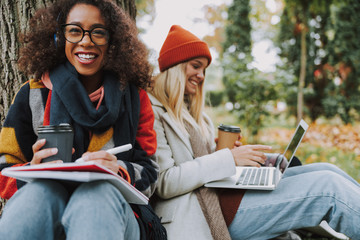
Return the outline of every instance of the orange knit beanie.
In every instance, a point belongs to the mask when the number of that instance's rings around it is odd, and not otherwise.
[[[161,73],[162,72],[169,68],[197,57],[206,57],[210,65],[212,58],[208,46],[205,42],[200,40],[200,39],[190,32],[178,25],[173,25],[170,30],[160,51],[160,54],[158,60]]]

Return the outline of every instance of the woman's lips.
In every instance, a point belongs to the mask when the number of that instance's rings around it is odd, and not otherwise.
[[[83,64],[91,64],[96,61],[97,55],[93,53],[77,53],[75,54],[78,61]]]

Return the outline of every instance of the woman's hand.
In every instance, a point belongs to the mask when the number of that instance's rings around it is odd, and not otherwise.
[[[238,139],[239,140],[235,141],[234,145],[234,149],[236,147],[238,147],[242,145],[241,140],[242,137],[241,134],[239,134]]]
[[[58,150],[57,148],[49,148],[43,149],[41,148],[45,145],[46,141],[45,139],[41,139],[37,141],[36,141],[32,147],[33,153],[33,157],[30,163],[30,165],[40,164],[42,160],[43,159],[51,156],[57,154]],[[46,162],[49,163],[61,163],[64,161],[60,160],[55,160],[57,161]]]
[[[119,169],[119,167],[117,161],[117,157],[114,155],[103,150],[95,152],[87,152],[82,155],[82,157],[85,162],[89,161],[93,161],[111,170],[116,173],[118,173]]]
[[[268,151],[272,149],[271,146],[263,145],[245,145],[243,146],[236,147],[232,149],[231,150],[231,151],[233,155],[236,167],[237,166],[254,166],[259,167],[264,164],[266,160],[266,156],[265,155],[262,151]]]

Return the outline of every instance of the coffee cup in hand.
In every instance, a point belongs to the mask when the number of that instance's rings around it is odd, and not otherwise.
[[[56,125],[40,126],[37,130],[39,139],[46,139],[46,142],[42,149],[49,148],[57,148],[59,152],[55,155],[50,156],[46,158],[42,159],[42,163],[44,162],[48,162],[56,160],[61,160],[64,162],[71,162],[72,160],[73,133],[73,129],[69,124],[63,123],[64,124]]]
[[[219,149],[227,148],[231,149],[234,147],[235,141],[237,141],[239,139],[241,131],[240,127],[228,125],[220,124],[218,127],[218,140],[216,150],[221,150]]]

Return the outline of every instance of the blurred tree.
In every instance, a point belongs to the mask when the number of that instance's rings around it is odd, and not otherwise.
[[[329,34],[331,39],[328,50],[329,56],[329,64],[331,67],[322,71],[323,74],[329,78],[333,79],[330,86],[326,90],[326,96],[323,101],[325,116],[331,117],[338,113],[345,124],[353,121],[354,117],[359,117],[360,107],[360,49],[359,45],[360,33],[360,13],[360,2],[357,0],[347,0],[345,1],[340,1],[332,7],[332,30]]]
[[[251,54],[252,46],[250,17],[251,8],[249,4],[249,0],[234,0],[228,9],[228,14],[227,23],[225,29],[225,40],[223,44],[222,65],[223,63],[223,81],[225,86],[228,99],[234,106],[233,112],[238,116],[240,121],[244,122],[250,135],[248,138],[251,141],[256,141],[256,137],[258,132],[263,126],[264,119],[269,113],[272,110],[270,106],[271,102],[277,100],[278,96],[277,83],[267,77],[258,70],[252,66],[253,58]],[[259,1],[259,4],[264,4],[263,2]]]
[[[139,17],[150,16],[152,20],[153,18],[154,20],[156,13],[155,4],[155,0],[135,0],[136,7],[137,11],[137,17]]]
[[[352,109],[359,111],[359,82],[358,69],[359,49],[357,44],[360,34],[358,23],[360,19],[357,13],[360,4],[358,0],[341,1],[331,0],[333,1],[317,0],[311,1],[285,0],[285,5],[280,24],[280,32],[277,43],[281,50],[280,55],[283,61],[283,65],[279,67],[295,74],[298,78],[294,81],[285,80],[286,87],[293,90],[295,85],[299,86],[295,92],[291,90],[287,96],[287,103],[294,114],[296,103],[299,118],[300,114],[301,88],[304,87],[303,91],[307,114],[314,120],[323,115],[329,118],[338,115],[347,123],[351,121]],[[294,93],[298,94],[297,103],[294,98]]]
[[[237,90],[234,88],[239,80],[237,77],[240,72],[248,71],[247,65],[251,63],[253,59],[251,55],[251,27],[249,17],[250,10],[249,0],[234,0],[228,9],[228,16],[225,31],[225,40],[223,44],[222,61],[224,73],[223,77],[223,81],[226,88],[226,94],[230,102],[236,102],[236,98]]]
[[[238,116],[239,120],[245,124],[245,131],[249,133],[247,137],[249,142],[258,142],[258,131],[264,126],[265,118],[271,114],[275,115],[274,108],[279,96],[279,89],[280,85],[272,79],[268,79],[266,75],[255,69],[248,69],[250,70],[239,72],[235,72],[232,74],[227,75],[228,80],[235,83],[232,87],[237,93],[235,96],[234,108],[233,112]]]
[[[218,5],[205,5],[203,9],[205,14],[204,17],[208,24],[213,28],[214,28],[214,32],[213,35],[209,35],[205,36],[203,40],[207,42],[209,46],[214,48],[217,52],[221,54],[223,50],[223,48],[222,44],[224,41],[224,26],[226,22],[228,8],[226,4],[222,4]]]
[[[51,4],[54,0],[19,1],[5,0],[0,0],[0,52],[1,50],[0,65],[0,122],[2,123],[7,113],[11,101],[14,96],[15,92],[19,89],[21,84],[25,82],[31,76],[25,76],[18,70],[17,65],[19,45],[18,36],[19,32],[26,32],[28,29],[28,22],[31,17],[38,8]],[[135,19],[136,13],[135,0],[116,0],[117,4],[125,9],[129,13],[131,17]]]
[[[309,16],[309,7],[310,3],[315,1],[307,0],[285,0],[285,4],[284,17],[282,23],[285,24],[289,24],[288,20],[293,24],[293,28],[291,32],[295,35],[300,44],[300,59],[296,59],[298,61],[300,60],[299,73],[297,95],[297,121],[299,122],[303,117],[303,91],[305,84],[307,64],[308,47],[307,46],[307,34],[309,30],[308,22]]]
[[[223,102],[224,96],[224,92],[222,91],[218,91],[212,90],[214,91],[207,91],[206,94],[206,105],[213,107],[215,107],[220,106]]]
[[[150,23],[152,23],[154,20],[156,15],[155,0],[135,0],[136,8],[137,12],[136,17],[137,20],[141,19],[146,18],[146,21]],[[140,28],[139,27],[139,32],[146,32],[146,29]]]

